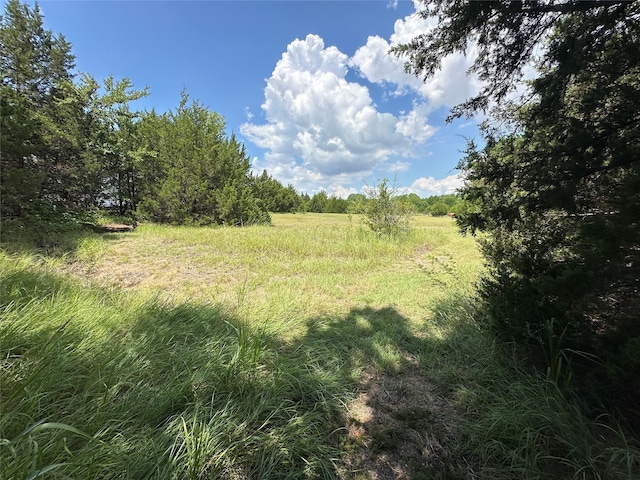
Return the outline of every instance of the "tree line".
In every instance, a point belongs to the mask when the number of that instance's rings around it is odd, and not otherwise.
[[[37,3],[33,8],[16,0],[8,0],[0,24],[0,52],[2,77],[0,94],[2,155],[0,168],[2,172],[0,213],[5,218],[36,216],[59,219],[64,214],[82,217],[96,208],[105,208],[120,215],[140,216],[159,222],[178,224],[245,224],[269,222],[268,206],[260,198],[259,180],[250,174],[250,161],[243,146],[234,136],[225,134],[226,123],[221,115],[192,100],[183,92],[178,107],[166,113],[136,111],[132,106],[134,102],[148,95],[148,89],[136,90],[128,79],[117,80],[110,76],[101,85],[89,74],[74,75],[74,59],[69,41],[43,27],[43,17]]]
[[[352,213],[366,201],[365,195],[355,194],[344,200],[321,191],[312,196],[297,191],[292,185],[285,186],[265,172],[253,176],[245,148],[234,135],[227,136],[225,118],[193,100],[183,91],[177,108],[165,113],[135,110],[134,103],[150,94],[147,89],[135,89],[130,80],[108,77],[101,85],[89,74],[75,75],[71,43],[43,27],[43,17],[37,4],[31,7],[16,0],[9,0],[0,22],[1,71],[0,102],[2,144],[0,213],[4,219],[34,215],[58,219],[63,213],[82,217],[96,208],[107,209],[118,215],[145,218],[156,222],[178,224],[221,224],[240,225],[270,222],[269,212],[289,212]],[[422,199],[412,193],[402,197],[417,212],[444,215],[459,208],[459,198],[453,195]]]
[[[225,134],[225,119],[182,93],[178,107],[164,114],[133,109],[134,102],[148,95],[148,89],[136,90],[128,79],[117,80],[110,76],[101,85],[89,74],[75,75],[71,44],[61,35],[56,35],[43,27],[43,17],[37,4],[31,7],[16,0],[8,0],[0,21],[0,65],[2,76],[0,87],[1,139],[2,144],[1,171],[2,176],[0,213],[4,219],[33,216],[60,218],[63,213],[81,216],[95,208],[107,208],[120,215],[143,216],[157,222],[201,224],[244,224],[269,222],[269,203],[260,199],[265,183],[250,174],[250,161],[243,146],[234,136]]]
[[[406,194],[398,194],[394,192],[394,201],[404,205],[406,210],[415,214],[425,214],[433,216],[443,216],[451,214],[458,214],[464,210],[464,203],[460,195],[456,194],[435,195],[423,198],[414,193]],[[373,200],[370,195],[362,193],[351,193],[345,200],[334,195],[330,196],[322,190],[310,197],[306,193],[302,197],[302,205],[306,206],[304,211],[322,213],[362,213]]]

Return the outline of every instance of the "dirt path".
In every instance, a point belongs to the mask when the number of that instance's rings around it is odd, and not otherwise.
[[[450,399],[438,394],[437,389],[416,364],[398,373],[368,372],[363,380],[363,390],[355,401],[349,406],[347,423],[348,437],[345,447],[347,454],[342,479],[390,480],[409,480],[442,478],[469,479],[474,478],[472,466],[455,452],[457,446],[456,421],[459,415]]]

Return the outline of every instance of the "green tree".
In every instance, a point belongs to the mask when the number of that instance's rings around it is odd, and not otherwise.
[[[485,147],[478,149],[472,142],[460,167],[468,178],[462,193],[467,202],[459,222],[464,230],[489,232],[482,246],[492,274],[484,280],[483,291],[497,328],[522,342],[541,346],[555,380],[562,374],[556,365],[579,350],[618,364],[623,377],[629,374],[624,365],[637,365],[640,354],[628,346],[639,343],[640,331],[637,314],[640,298],[637,280],[640,276],[640,93],[640,1],[587,1],[459,2],[443,0],[429,2],[424,15],[436,15],[439,21],[435,29],[394,50],[408,59],[408,69],[418,75],[431,76],[440,66],[444,55],[465,49],[470,41],[476,44],[479,54],[471,70],[487,83],[479,95],[454,108],[451,116],[469,115],[494,103],[499,107],[492,115],[502,126],[484,125]],[[541,41],[543,45],[537,76],[531,83],[528,101],[504,102],[514,88]],[[562,345],[548,339],[562,339]],[[629,383],[622,377],[618,385]]]
[[[327,206],[329,200],[327,193],[323,190],[318,191],[310,200],[307,206],[307,211],[310,212],[320,213],[324,213]]]
[[[411,205],[397,196],[397,192],[398,188],[394,184],[390,184],[388,179],[384,179],[376,186],[367,188],[367,195],[368,201],[363,204],[364,223],[375,233],[386,238],[396,238],[408,232],[410,228],[409,224],[411,213]]]
[[[338,197],[334,195],[329,197],[325,208],[325,213],[347,213],[348,208],[348,204],[347,200]]]
[[[355,214],[362,213],[365,209],[364,205],[367,201],[366,195],[358,193],[354,194],[350,194],[347,199],[347,212],[350,214]]]
[[[292,185],[285,187],[277,180],[271,177],[265,169],[260,176],[253,177],[252,180],[256,197],[261,201],[265,209],[270,212],[289,213],[300,211],[302,208],[302,199],[298,193]]]
[[[489,0],[462,2],[455,0],[420,0],[424,8],[417,14],[424,18],[436,17],[435,27],[406,43],[393,47],[392,52],[406,59],[405,70],[425,79],[433,75],[441,68],[443,59],[450,54],[457,52],[465,54],[470,43],[474,44],[477,51],[476,58],[469,72],[477,75],[484,85],[478,94],[452,109],[451,118],[466,115],[470,116],[479,110],[486,110],[492,101],[499,103],[518,87],[523,77],[523,70],[536,54],[536,49],[544,38],[568,18],[582,18],[585,36],[573,38],[579,42],[570,46],[570,50],[565,52],[567,64],[572,62],[571,55],[592,49],[599,50],[602,45],[598,37],[600,24],[606,29],[619,22],[630,24],[637,21],[637,3],[626,0],[551,0],[547,1],[531,0],[500,2]],[[573,59],[579,61],[580,56]]]
[[[134,137],[136,114],[129,112],[128,103],[145,95],[147,91],[132,91],[129,80],[115,81],[109,76],[102,89],[90,75],[83,75],[78,83],[74,83],[72,46],[62,37],[43,28],[43,18],[37,4],[32,8],[15,0],[9,0],[0,23],[0,63],[2,78],[0,99],[2,156],[1,161],[1,213],[5,216],[22,216],[45,208],[59,217],[63,211],[84,209],[104,203],[119,204],[121,212],[126,207],[135,209],[134,161],[136,156]]]
[[[410,193],[410,194],[402,196],[403,199],[410,204],[412,209],[414,212],[425,213],[423,209],[423,203],[421,198],[415,193]]]
[[[142,116],[141,112],[131,111],[129,103],[147,96],[147,89],[134,90],[131,81],[127,78],[117,81],[111,76],[106,78],[102,87],[89,75],[84,75],[82,87],[88,92],[87,113],[90,124],[86,134],[95,162],[94,168],[97,172],[100,183],[99,190],[101,203],[116,207],[118,215],[124,215],[128,212],[135,212],[140,195],[141,184],[141,163],[145,161],[150,154],[139,137],[138,132]]]
[[[69,184],[64,175],[72,176],[75,167],[68,157],[76,157],[77,151],[73,152],[76,140],[72,135],[77,132],[70,127],[69,111],[75,108],[72,70],[74,62],[70,44],[60,35],[56,36],[43,28],[43,17],[37,4],[32,8],[15,0],[9,0],[0,19],[0,108],[2,153],[0,167],[2,178],[0,194],[2,215],[20,216],[31,211],[45,200],[61,202],[65,200],[65,188]],[[81,110],[75,109],[71,116],[81,114]]]
[[[441,200],[438,201],[430,206],[429,210],[428,210],[431,215],[436,216],[442,216],[446,215],[450,212],[450,208],[448,204]]]
[[[243,145],[238,142],[234,135],[227,137],[225,131],[226,124],[222,116],[205,108],[196,101],[189,103],[189,96],[184,91],[179,106],[175,111],[160,115],[153,112],[146,115],[140,127],[140,136],[148,142],[142,149],[149,164],[141,173],[145,186],[140,206],[143,213],[155,221],[179,224],[220,224],[241,225],[270,221],[268,214],[254,194],[250,174],[250,162]]]

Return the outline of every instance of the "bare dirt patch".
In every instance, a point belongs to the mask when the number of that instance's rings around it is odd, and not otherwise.
[[[471,466],[456,451],[457,447],[456,420],[460,416],[451,400],[439,394],[438,390],[416,364],[401,371],[393,373],[370,371],[365,375],[362,391],[348,409],[345,465],[341,477],[374,480],[399,480],[473,478]]]

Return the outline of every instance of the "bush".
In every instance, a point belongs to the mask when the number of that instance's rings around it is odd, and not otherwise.
[[[363,205],[364,222],[372,231],[381,236],[391,238],[398,237],[409,232],[409,221],[411,214],[411,208],[409,203],[401,201],[400,199],[396,198],[397,190],[395,183],[390,185],[388,179],[383,179],[379,185],[367,189],[367,200]]]

